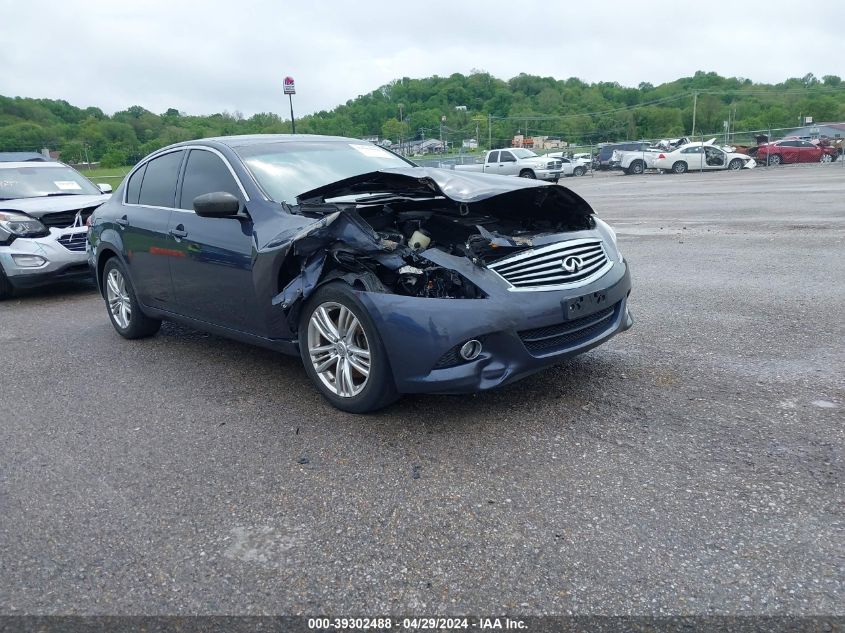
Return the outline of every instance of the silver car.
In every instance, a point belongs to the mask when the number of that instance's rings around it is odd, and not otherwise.
[[[90,278],[86,255],[87,229],[86,220],[95,209],[109,199],[112,186],[105,184],[95,185],[71,167],[59,162],[0,162],[0,299],[10,296],[15,288],[33,287],[61,280],[77,278]]]

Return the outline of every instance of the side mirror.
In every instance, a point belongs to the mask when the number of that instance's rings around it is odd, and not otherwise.
[[[227,192],[213,192],[197,196],[193,201],[193,206],[197,215],[202,217],[217,218],[232,217],[237,215],[241,207],[239,199],[235,196]]]
[[[100,191],[104,194],[108,194],[112,193],[113,189],[111,185],[106,183],[98,183],[97,186]]]

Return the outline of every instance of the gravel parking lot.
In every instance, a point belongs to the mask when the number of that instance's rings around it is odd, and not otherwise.
[[[352,416],[330,408],[310,385],[298,360],[168,324],[156,338],[131,343],[116,336],[96,291],[82,285],[35,291],[0,304],[0,412],[0,613],[105,613],[558,614],[845,614],[845,499],[843,493],[843,431],[845,392],[845,168],[821,165],[734,173],[566,178],[615,228],[632,268],[634,329],[574,361],[498,391],[467,397],[415,396],[373,416]]]

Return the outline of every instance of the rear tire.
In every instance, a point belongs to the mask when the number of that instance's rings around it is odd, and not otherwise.
[[[299,326],[300,355],[307,374],[323,397],[336,408],[352,413],[366,413],[385,407],[398,399],[391,368],[383,343],[370,316],[352,288],[343,282],[333,282],[322,286],[310,297],[302,309]]]
[[[742,159],[733,159],[729,164],[728,168],[735,171],[740,170],[743,168],[743,163]]]
[[[672,172],[676,174],[685,174],[688,170],[688,166],[686,162],[682,161],[678,161],[672,165]]]
[[[523,178],[533,179],[537,179],[535,173],[531,170],[526,169],[520,172],[519,176]]]
[[[584,176],[586,169],[583,167],[576,167],[573,172],[573,175],[577,177]]]
[[[629,173],[633,175],[639,175],[643,173],[645,169],[644,164],[641,160],[634,160],[629,167]]]
[[[152,336],[160,329],[161,321],[147,316],[142,312],[131,282],[122,264],[116,257],[112,257],[105,264],[101,281],[108,314],[113,326],[119,335],[127,339],[137,339]]]

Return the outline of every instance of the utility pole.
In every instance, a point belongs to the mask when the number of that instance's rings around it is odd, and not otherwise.
[[[492,150],[492,114],[488,114],[488,150]]]
[[[694,90],[693,92],[694,98],[693,112],[692,127],[692,135],[694,138],[695,132],[696,117],[697,109],[697,98],[698,92]]]
[[[403,126],[404,126],[403,119],[403,107],[404,107],[402,103],[398,104],[399,114],[400,129],[399,136],[399,153],[402,154],[402,150]]]

